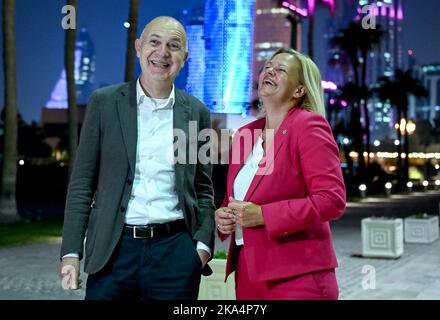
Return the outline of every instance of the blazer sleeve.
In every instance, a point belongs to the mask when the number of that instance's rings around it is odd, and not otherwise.
[[[61,256],[70,253],[78,253],[81,260],[83,253],[83,243],[90,213],[92,200],[96,185],[96,181],[98,173],[98,169],[100,150],[100,117],[98,97],[96,91],[91,97],[88,104],[85,119],[81,131],[80,139],[76,154],[67,194],[63,230],[63,236],[61,250]]]
[[[343,214],[346,203],[345,189],[339,157],[339,151],[333,137],[331,129],[327,122],[322,116],[312,113],[307,113],[307,118],[294,124],[299,127],[295,130],[298,135],[290,137],[292,159],[299,158],[300,168],[306,188],[307,197],[295,199],[288,199],[262,205],[262,211],[268,234],[272,238],[281,238],[311,227],[317,224],[339,218]]]
[[[214,248],[214,231],[215,227],[214,218],[214,213],[215,209],[214,204],[214,191],[211,177],[212,175],[212,164],[211,162],[204,164],[197,161],[195,180],[195,190],[197,195],[198,207],[197,217],[198,227],[194,235],[194,239],[202,242],[213,250]],[[207,129],[211,129],[211,123],[209,110],[205,107],[202,107],[200,117],[199,130]],[[198,150],[203,143],[201,141]]]

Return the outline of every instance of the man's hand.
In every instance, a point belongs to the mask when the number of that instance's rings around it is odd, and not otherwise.
[[[217,228],[218,229],[220,233],[227,235],[231,234],[235,229],[235,225],[236,223],[234,215],[233,215],[231,210],[227,207],[221,207],[215,211],[215,221]]]
[[[264,218],[262,212],[261,206],[255,204],[251,202],[246,202],[240,201],[230,197],[228,207],[234,215],[237,223],[244,227],[255,227],[265,225]]]
[[[202,270],[203,268],[206,264],[208,261],[210,257],[210,254],[206,251],[202,249],[197,249],[197,251],[199,255],[200,259],[202,263]]]
[[[78,258],[66,257],[61,260],[60,269],[59,275],[61,280],[61,284],[64,290],[76,290],[81,288],[80,283],[81,285],[80,274],[80,262]]]

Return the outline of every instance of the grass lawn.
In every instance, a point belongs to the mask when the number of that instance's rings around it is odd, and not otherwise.
[[[22,222],[11,224],[0,224],[0,247],[25,244],[49,240],[61,236],[63,221],[62,219],[49,219],[51,220],[46,220],[27,222]]]

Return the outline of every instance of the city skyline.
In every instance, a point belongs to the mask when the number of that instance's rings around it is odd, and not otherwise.
[[[64,31],[61,27],[63,1],[53,1],[49,4],[42,0],[33,1],[31,5],[19,0],[16,4],[17,83],[18,109],[26,121],[40,121],[41,111],[47,101],[63,67],[64,39]],[[125,65],[126,31],[123,25],[128,16],[128,1],[109,0],[105,2],[99,1],[79,2],[78,13],[78,28],[85,27],[89,30],[92,39],[96,46],[96,59],[95,88],[108,84],[122,82]],[[437,35],[440,31],[440,25],[435,15],[440,7],[440,3],[433,0],[424,0],[424,5],[416,7],[413,1],[404,1],[405,11],[403,42],[403,52],[412,49],[419,65],[439,62],[440,42]],[[154,1],[140,1],[139,20],[139,33],[144,25],[155,16],[160,15],[178,16],[185,9],[204,5],[205,1],[199,0],[181,2],[173,1],[164,2]],[[329,13],[326,9],[317,6],[315,22],[315,51],[316,61],[323,74],[325,73],[325,40],[321,39]],[[0,100],[4,102],[4,77],[2,68],[0,74]],[[308,26],[305,20],[302,31],[304,36]],[[303,41],[303,52],[307,53],[307,44]],[[100,17],[95,16],[97,12],[101,12]]]

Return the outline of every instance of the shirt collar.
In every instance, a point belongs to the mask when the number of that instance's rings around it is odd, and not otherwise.
[[[153,111],[160,109],[172,109],[174,105],[175,99],[175,88],[173,83],[172,89],[169,96],[168,97],[164,99],[160,99],[152,98],[146,95],[140,83],[140,78],[138,78],[137,83],[136,89],[137,99],[137,105],[139,106],[144,103],[147,102],[152,105],[154,106]]]

